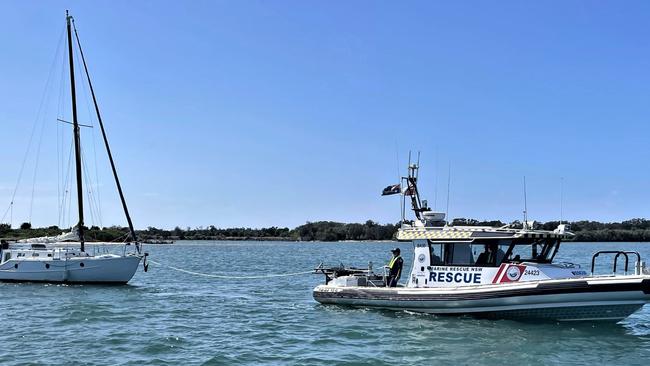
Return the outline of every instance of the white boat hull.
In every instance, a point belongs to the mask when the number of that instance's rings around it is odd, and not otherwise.
[[[137,270],[141,257],[134,255],[121,256],[113,255],[94,256],[62,259],[45,258],[33,259],[24,259],[18,258],[9,260],[0,265],[0,281],[18,281],[64,283],[92,283],[115,284],[125,284],[132,278]]]
[[[650,301],[650,276],[625,276],[625,278],[607,277],[542,281],[449,288],[404,288],[342,287],[323,285],[314,288],[314,298],[321,303],[400,310],[446,315],[469,315],[493,318],[545,319],[561,321],[600,320],[619,320],[628,316]]]

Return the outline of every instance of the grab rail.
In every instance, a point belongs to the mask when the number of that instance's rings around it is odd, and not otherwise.
[[[616,273],[618,260],[621,255],[625,257],[625,261],[624,274],[628,274],[629,263],[629,259],[628,254],[632,254],[636,255],[637,259],[637,264],[641,262],[641,258],[639,253],[635,251],[598,251],[592,256],[591,267],[591,275],[595,274],[594,273],[595,265],[595,261],[597,257],[601,254],[616,254],[614,258],[613,269],[612,273]]]

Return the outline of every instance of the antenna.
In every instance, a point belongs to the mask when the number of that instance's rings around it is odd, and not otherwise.
[[[528,222],[527,218],[528,220],[527,213],[528,215],[527,208],[527,201],[526,182],[526,178],[524,175],[523,179],[523,183],[524,201],[524,212],[523,210],[524,219],[523,228],[526,229],[527,229]]]
[[[438,182],[439,164],[438,148],[436,147],[435,159],[435,163],[434,174],[435,174],[434,181],[434,211],[436,211],[437,207]]]
[[[410,167],[411,159],[411,152],[409,149],[409,156],[408,161]]]
[[[562,217],[564,213],[564,206],[564,177],[560,177],[560,225],[562,225]]]
[[[405,204],[403,196],[400,200],[400,204],[401,218],[402,220],[400,221],[404,222],[405,220]]]
[[[396,164],[397,174],[397,180],[400,185],[400,194],[401,192],[401,177],[399,163],[399,150],[397,141],[395,141]],[[403,206],[404,204],[403,199],[400,199],[400,211],[402,214],[402,221],[404,221],[404,216],[403,212],[404,212]]]
[[[402,191],[401,207],[402,211],[402,222],[405,222],[406,218],[406,201],[405,203],[406,197],[406,191]],[[411,165],[411,152],[409,149],[408,160],[408,165],[407,172],[410,177]],[[405,180],[407,181],[407,185],[406,189],[408,190],[409,187],[408,182],[408,178],[401,178],[400,176],[400,184]]]
[[[395,144],[396,160],[397,175],[398,181],[401,179],[400,169],[399,162],[399,153],[398,144],[396,140]]]
[[[447,218],[447,222],[449,219],[449,214],[448,216],[449,211],[450,191],[451,171],[451,163],[449,160],[448,171],[448,182],[446,210],[445,217]]]
[[[419,168],[420,160],[420,151],[418,151],[417,166]],[[419,169],[416,172],[415,176],[416,180],[417,180],[419,173]]]

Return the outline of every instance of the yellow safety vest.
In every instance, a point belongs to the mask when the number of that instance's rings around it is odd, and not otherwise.
[[[400,258],[400,256],[395,256],[397,257],[393,257],[389,263],[388,267],[391,269],[393,268],[393,266],[398,258]]]

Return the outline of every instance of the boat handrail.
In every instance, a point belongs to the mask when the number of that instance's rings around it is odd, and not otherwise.
[[[635,251],[623,251],[607,250],[602,251],[598,251],[592,256],[591,267],[591,275],[593,276],[595,268],[595,261],[597,257],[601,254],[616,254],[614,258],[613,269],[612,273],[616,273],[617,269],[617,264],[618,260],[621,255],[625,257],[625,261],[624,274],[628,274],[629,264],[629,258],[628,254],[636,255],[637,259],[637,263],[641,263],[641,258],[639,253]]]

